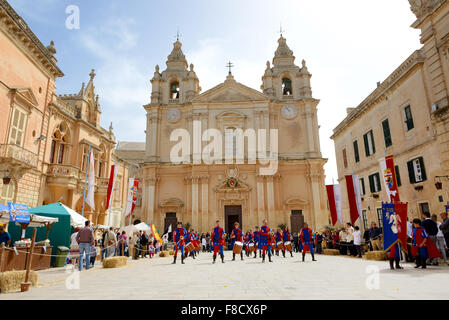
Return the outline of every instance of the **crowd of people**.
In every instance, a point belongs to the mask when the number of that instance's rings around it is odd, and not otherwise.
[[[90,222],[86,221],[84,228],[76,228],[71,237],[71,262],[78,264],[80,272],[83,268],[85,259],[85,270],[94,267],[98,255],[97,246],[101,251],[101,261],[105,258],[116,256],[126,256],[135,259],[144,258],[148,257],[152,259],[155,254],[159,254],[165,244],[163,244],[152,236],[143,231],[135,232],[129,237],[125,231],[119,232],[111,228],[103,231],[101,235],[96,239],[94,231],[90,226]]]
[[[307,251],[315,262],[315,253],[322,254],[324,249],[338,249],[341,255],[357,257],[361,258],[366,251],[383,251],[383,230],[374,222],[362,233],[359,227],[347,222],[344,228],[319,232],[313,232],[306,223],[299,233],[290,233],[287,227],[271,229],[265,219],[262,226],[242,232],[237,222],[233,230],[227,234],[217,219],[215,228],[209,233],[204,233],[200,235],[192,229],[186,230],[180,221],[173,234],[174,246],[174,259],[172,263],[176,263],[178,251],[181,251],[181,264],[189,255],[194,259],[200,251],[213,253],[213,264],[219,253],[224,264],[224,249],[233,250],[233,261],[239,254],[242,261],[245,257],[261,258],[264,263],[266,254],[270,263],[273,255],[286,257],[286,251],[292,258],[294,253],[302,252],[303,262]],[[125,231],[117,232],[112,228],[105,230],[99,239],[95,239],[94,233],[87,220],[85,227],[76,231],[72,236],[72,248],[76,247],[79,253],[79,270],[83,269],[83,256],[90,257],[86,259],[86,269],[94,266],[97,255],[97,245],[101,250],[101,259],[113,256],[127,256],[136,259],[147,257],[151,258],[162,250],[167,250],[167,239],[163,244],[144,231],[135,232],[129,237]],[[394,269],[393,261],[396,261],[396,269],[401,269],[399,262],[401,252],[405,251],[405,259],[410,262],[416,262],[416,267],[426,268],[429,264],[438,265],[441,257],[447,265],[447,250],[449,242],[449,220],[445,211],[441,215],[442,222],[438,222],[437,216],[424,213],[423,220],[415,219],[411,222],[407,220],[407,248],[400,248],[396,245],[388,250],[390,254],[390,267]],[[0,236],[7,241],[7,237],[4,230],[0,230]]]

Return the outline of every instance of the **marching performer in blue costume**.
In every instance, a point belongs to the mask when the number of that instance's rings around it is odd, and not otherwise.
[[[262,248],[262,258],[263,258],[262,262],[265,262],[265,252],[268,251],[269,262],[272,262],[271,258],[271,241],[272,240],[268,241],[268,239],[271,235],[270,229],[267,225],[267,221],[265,218],[263,221],[263,225],[260,229],[260,240],[259,244]],[[267,242],[270,242],[270,243],[269,247]]]
[[[176,264],[178,249],[180,249],[181,253],[181,263],[184,264],[184,249],[185,241],[184,237],[185,237],[187,233],[185,228],[182,227],[182,223],[178,222],[176,230],[174,232],[175,251],[174,256],[174,260],[172,264]]]
[[[213,243],[214,248],[213,263],[217,262],[216,261],[217,251],[218,253],[219,250],[222,261],[223,264],[224,262],[224,258],[223,249],[225,232],[223,228],[219,226],[219,220],[216,221],[216,226],[212,231],[211,236],[211,240]]]
[[[304,223],[304,228],[301,230],[300,235],[301,243],[303,244],[302,259],[303,263],[305,260],[305,255],[308,250],[309,250],[312,256],[312,261],[316,261],[314,257],[313,245],[312,230],[309,228],[307,223]]]

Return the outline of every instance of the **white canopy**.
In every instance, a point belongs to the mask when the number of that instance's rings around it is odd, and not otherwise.
[[[76,227],[84,227],[85,225],[85,221],[89,220],[87,219],[72,209],[68,207],[63,204],[61,204],[68,213],[70,214],[71,218],[71,226]]]
[[[47,224],[55,223],[59,221],[59,219],[58,218],[39,216],[40,215],[31,214],[30,217],[30,222],[29,227],[42,227],[46,225]],[[5,224],[10,222],[9,212],[7,211],[1,211],[0,214],[0,222],[1,224]],[[15,224],[19,225],[21,224],[17,223]]]
[[[140,231],[151,231],[151,229],[149,225],[143,222],[140,223],[134,226]]]

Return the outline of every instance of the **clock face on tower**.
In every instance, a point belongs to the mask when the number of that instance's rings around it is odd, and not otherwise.
[[[166,115],[167,121],[172,122],[176,122],[180,119],[181,115],[181,111],[180,110],[175,108],[176,109],[170,109],[166,111]]]
[[[298,113],[298,110],[296,106],[289,104],[285,105],[284,105],[281,110],[283,117],[287,119],[292,119],[296,117]]]

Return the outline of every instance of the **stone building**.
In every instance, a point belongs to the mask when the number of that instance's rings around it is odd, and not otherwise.
[[[449,135],[448,114],[448,91],[449,69],[448,61],[449,45],[449,5],[447,1],[436,0],[410,1],[411,7],[417,18],[412,27],[422,30],[421,39],[423,46],[414,52],[359,105],[355,108],[348,108],[346,117],[334,130],[332,138],[334,140],[338,171],[338,181],[342,185],[343,213],[345,221],[349,221],[349,209],[344,176],[354,174],[359,175],[362,193],[362,220],[360,224],[366,227],[373,221],[381,225],[381,201],[388,201],[378,160],[386,155],[394,156],[401,201],[409,203],[409,218],[421,217],[422,212],[442,212],[449,199],[449,183],[443,181],[443,189],[437,189],[435,183],[445,178],[437,178],[448,175]]]
[[[167,67],[161,72],[157,65],[152,80],[151,102],[144,106],[147,113],[146,145],[140,174],[142,197],[139,220],[155,223],[159,230],[167,230],[168,226],[179,221],[190,224],[196,231],[207,232],[213,228],[216,219],[220,219],[226,230],[230,229],[236,220],[246,230],[261,224],[266,217],[270,226],[276,228],[280,224],[285,224],[297,232],[305,220],[314,228],[318,229],[329,223],[325,192],[323,166],[327,160],[322,158],[318,134],[317,106],[319,101],[313,98],[310,82],[311,76],[304,60],[301,66],[296,66],[294,54],[287,45],[285,38],[281,36],[272,63],[268,62],[262,78],[261,91],[250,88],[236,81],[230,70],[224,82],[202,93],[193,64],[189,66],[181,48],[182,44],[176,41],[166,63]],[[243,143],[245,158],[234,159],[231,163],[223,161],[227,151],[235,154],[240,145],[236,137],[227,141],[223,138],[221,152],[213,153],[216,160],[207,165],[200,153],[208,145],[203,135],[207,129],[215,129],[224,136],[225,130],[253,130],[266,129],[260,136],[266,138],[268,147],[278,143],[277,155],[279,160],[277,170],[269,174],[260,173],[267,165],[248,157],[249,151],[256,147],[256,143]],[[190,136],[187,145],[192,146],[181,163],[172,162],[171,152],[180,141],[171,141],[170,136],[177,130],[186,129]],[[271,141],[267,134],[272,129],[277,129],[279,140]]]
[[[56,52],[53,42],[46,48],[22,19],[5,0],[0,0],[0,170],[0,178],[10,178],[9,184],[3,184],[4,179],[0,179],[0,203],[14,202],[26,204],[31,207],[59,201],[81,213],[88,148],[89,144],[94,152],[96,177],[95,212],[86,206],[86,216],[96,223],[106,223],[108,220],[105,215],[106,194],[111,164],[116,163],[119,167],[115,201],[112,206],[116,213],[113,220],[115,224],[120,224],[127,196],[126,187],[128,163],[114,155],[115,140],[112,124],[108,131],[100,126],[101,111],[98,97],[95,93],[93,80],[95,76],[93,69],[87,87],[83,84],[78,94],[68,95],[57,95],[55,81],[64,75],[57,65]],[[116,217],[119,210],[120,216]]]

